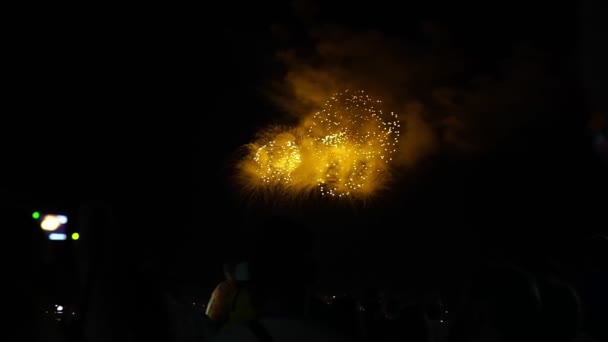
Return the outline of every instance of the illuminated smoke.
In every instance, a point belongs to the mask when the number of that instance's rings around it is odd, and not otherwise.
[[[293,196],[309,194],[314,191],[324,196],[364,198],[373,194],[386,185],[390,177],[390,165],[399,142],[400,124],[396,113],[384,111],[380,100],[374,99],[361,90],[352,92],[347,90],[333,95],[323,106],[321,110],[303,119],[298,127],[282,129],[278,128],[270,129],[262,134],[258,140],[248,145],[248,152],[240,164],[241,177],[249,188],[256,191],[278,190]]]

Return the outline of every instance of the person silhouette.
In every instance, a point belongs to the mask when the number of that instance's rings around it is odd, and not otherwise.
[[[251,288],[252,302],[257,314],[256,319],[237,325],[218,334],[214,341],[273,341],[277,342],[288,341],[292,342],[307,341],[350,341],[349,338],[332,331],[308,318],[307,307],[310,301],[311,286],[314,281],[314,265],[312,256],[313,236],[308,230],[297,222],[284,217],[275,216],[265,220],[256,228],[253,254],[251,261]]]

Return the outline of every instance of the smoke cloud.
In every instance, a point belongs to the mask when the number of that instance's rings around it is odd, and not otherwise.
[[[413,41],[372,29],[355,29],[315,23],[314,16],[320,12],[310,1],[296,1],[294,7],[297,15],[307,28],[306,33],[307,44],[289,44],[292,29],[286,25],[274,25],[271,31],[284,45],[276,53],[276,61],[285,67],[285,72],[268,87],[267,95],[281,111],[301,122],[320,110],[331,95],[346,90],[363,90],[372,97],[382,99],[384,106],[399,115],[401,126],[399,142],[393,157],[393,173],[399,173],[416,167],[417,163],[438,153],[478,154],[493,148],[523,129],[551,119],[551,113],[559,104],[555,100],[561,90],[559,79],[553,73],[550,56],[523,43],[510,46],[503,56],[488,66],[487,62],[453,43],[448,29],[434,23],[422,23],[419,28],[421,39]]]
[[[363,89],[384,100],[387,106],[399,114],[404,126],[398,157],[405,165],[412,165],[418,160],[437,152],[441,148],[464,153],[479,152],[491,147],[520,128],[539,120],[552,105],[549,98],[558,91],[559,83],[546,66],[547,56],[525,45],[514,46],[500,62],[496,71],[464,74],[475,67],[475,61],[456,48],[441,45],[444,31],[430,24],[429,32],[431,43],[426,46],[417,46],[375,31],[355,31],[343,28],[311,29],[310,36],[315,43],[313,51],[300,52],[294,49],[280,50],[276,58],[288,68],[285,76],[274,85],[271,98],[285,112],[296,117],[303,117],[318,109],[331,93],[347,89]]]

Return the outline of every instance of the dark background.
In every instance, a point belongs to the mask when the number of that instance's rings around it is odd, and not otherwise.
[[[492,254],[512,254],[517,258],[548,253],[565,260],[575,253],[573,240],[601,230],[600,221],[605,213],[606,171],[593,151],[587,125],[590,106],[581,76],[581,23],[578,3],[546,4],[512,1],[479,4],[377,1],[367,4],[336,2],[318,7],[317,20],[358,30],[372,28],[424,46],[419,27],[425,21],[437,22],[450,29],[452,44],[475,56],[479,69],[491,69],[511,45],[522,40],[553,56],[568,95],[554,99],[562,105],[551,121],[524,127],[487,152],[470,156],[441,153],[418,167],[408,178],[399,179],[392,191],[366,206],[330,203],[305,203],[300,206],[271,206],[242,199],[231,180],[237,148],[250,140],[257,130],[283,115],[260,91],[260,86],[284,71],[274,57],[278,44],[269,32],[271,24],[288,22],[296,33],[290,44],[307,47],[306,23],[297,17],[288,3],[217,4],[212,2],[195,8],[167,8],[147,6],[136,8],[32,8],[18,11],[6,34],[15,47],[4,51],[12,60],[4,64],[9,76],[2,127],[2,178],[0,187],[5,205],[28,213],[33,207],[74,208],[86,200],[103,200],[115,208],[119,223],[113,243],[121,257],[138,266],[143,264],[166,276],[207,284],[220,276],[219,262],[244,246],[233,235],[263,213],[281,212],[302,219],[320,232],[323,261],[337,280],[394,273],[397,266],[414,271],[424,281],[464,263]],[[600,45],[602,35],[591,39]]]

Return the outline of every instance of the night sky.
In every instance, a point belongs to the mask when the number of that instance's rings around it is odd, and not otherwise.
[[[16,44],[14,64],[4,64],[14,76],[8,95],[15,103],[5,110],[2,139],[3,160],[2,201],[23,209],[41,205],[71,207],[84,200],[103,199],[116,207],[122,221],[120,241],[136,260],[187,278],[232,252],[240,242],[229,239],[235,229],[245,228],[255,214],[281,212],[303,220],[323,235],[322,254],[351,275],[375,265],[407,265],[423,256],[433,270],[499,250],[560,251],[568,236],[578,236],[599,229],[591,223],[606,209],[590,193],[599,194],[606,187],[605,170],[592,152],[587,126],[590,109],[580,82],[579,19],[575,2],[545,5],[514,1],[490,2],[480,6],[430,1],[403,3],[376,1],[363,5],[345,2],[300,1],[242,5],[212,4],[193,9],[132,8],[87,10],[78,15],[47,16],[43,9],[25,13],[24,19],[10,29]],[[293,50],[302,55],[313,54],[317,42],[310,35],[316,30],[342,30],[352,37],[371,30],[391,39],[393,47],[413,56],[412,77],[419,84],[407,95],[425,108],[425,120],[438,136],[435,150],[399,174],[391,190],[366,204],[257,202],[239,192],[232,180],[240,146],[250,141],[258,130],[272,123],[294,120],[267,92],[281,85],[289,68],[276,57],[279,51]],[[456,91],[456,110],[468,111],[477,101],[484,110],[466,117],[473,134],[454,138],[440,129],[446,110],[433,91],[446,88]],[[504,99],[520,98],[518,83],[500,82],[511,65],[514,47],[525,46],[523,64],[533,60],[529,81],[520,84],[543,84],[523,97],[524,105]],[[483,103],[490,93],[470,90],[471,81],[480,75],[496,81],[497,97]],[[358,61],[345,59],[342,65],[356,73]],[[558,221],[570,229],[564,233],[556,231]],[[491,115],[498,106],[508,115]],[[520,116],[509,114],[523,107],[527,108]],[[311,65],[323,65],[324,61],[311,59]],[[495,130],[503,133],[493,140]]]

